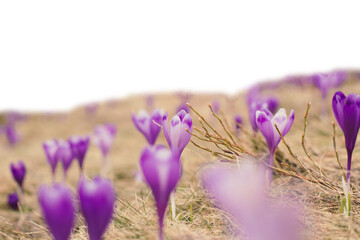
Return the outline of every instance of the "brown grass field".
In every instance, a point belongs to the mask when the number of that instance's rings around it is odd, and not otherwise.
[[[42,148],[42,142],[52,138],[67,138],[73,135],[82,135],[91,133],[96,124],[109,122],[117,125],[118,131],[115,143],[110,152],[111,168],[111,177],[116,187],[117,197],[115,214],[104,239],[157,239],[157,217],[152,196],[146,185],[135,181],[133,174],[137,169],[140,153],[147,141],[136,129],[131,120],[131,112],[145,108],[144,96],[135,96],[108,103],[101,103],[95,115],[90,117],[82,106],[66,113],[56,113],[49,115],[42,113],[29,113],[27,119],[17,125],[23,140],[16,146],[10,147],[2,134],[0,141],[0,239],[51,239],[42,218],[37,201],[37,189],[40,184],[51,182],[51,173]],[[331,107],[331,99],[335,90],[330,93],[327,100],[328,106],[328,116],[320,115],[321,103],[320,91],[312,86],[300,87],[283,83],[279,88],[269,91],[280,98],[280,107],[295,110],[295,123],[285,139],[291,150],[297,157],[299,161],[292,157],[285,145],[281,141],[277,151],[277,162],[287,163],[300,173],[305,179],[288,175],[289,169],[286,164],[276,164],[288,173],[276,171],[272,188],[273,196],[290,195],[297,199],[304,207],[304,213],[300,220],[303,224],[304,239],[360,239],[360,207],[358,186],[360,181],[360,145],[355,146],[352,169],[352,216],[346,217],[340,214],[341,176],[342,172],[337,162],[334,150],[332,121],[335,121]],[[168,211],[165,222],[165,239],[234,239],[231,229],[224,219],[224,213],[212,205],[207,199],[199,181],[199,169],[219,158],[189,143],[182,156],[184,173],[176,191],[177,219],[171,220]],[[194,94],[189,103],[217,130],[225,136],[223,129],[208,107],[214,98],[219,100],[223,115],[232,126],[232,118],[235,113],[241,114],[245,120],[244,129],[237,140],[240,145],[260,160],[266,158],[267,151],[260,133],[254,137],[248,120],[245,99],[245,91],[235,96],[229,97],[222,94]],[[9,164],[22,158],[28,170],[24,185],[25,191],[25,204],[20,212],[10,210],[7,206],[7,195],[15,190],[17,186],[13,180],[9,168]],[[101,162],[100,150],[91,144],[85,160],[85,174],[90,177],[98,175]],[[175,94],[156,94],[154,100],[155,107],[168,110],[171,117],[175,114],[175,110],[180,100]],[[346,153],[343,134],[337,124],[336,146],[342,166],[346,167]],[[353,92],[360,93],[360,83],[352,74],[340,89],[346,94]],[[83,219],[79,215],[71,239],[87,239],[86,227]],[[79,173],[78,163],[74,162],[69,172],[67,182],[75,192]],[[312,161],[308,158],[303,149],[302,138],[304,123],[304,114],[308,102],[312,102],[308,117],[305,139],[305,145]],[[216,151],[216,146],[192,137],[192,140],[202,146]],[[192,111],[194,126],[200,127],[197,115]],[[161,132],[157,143],[167,145],[164,137]],[[62,179],[59,167],[57,176]]]

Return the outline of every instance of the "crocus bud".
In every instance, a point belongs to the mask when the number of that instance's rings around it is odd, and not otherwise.
[[[133,112],[132,115],[132,120],[137,129],[144,135],[150,145],[156,144],[155,143],[161,129],[162,120],[163,116],[162,110],[156,109],[155,109],[150,117],[147,112],[143,110],[139,111],[139,112],[136,116]]]
[[[79,181],[78,191],[80,202],[82,212],[87,224],[88,228],[89,240],[101,240],[102,235],[105,233],[107,227],[111,221],[114,209],[114,204],[116,199],[115,195],[115,191],[113,185],[109,180],[99,177],[95,177],[92,181],[88,181],[83,178]]]
[[[49,140],[45,142],[43,142],[43,146],[45,154],[47,158],[47,160],[51,167],[53,175],[54,177],[58,160],[56,155],[58,147],[58,143],[57,140],[53,139],[54,140]]]
[[[172,119],[169,126],[168,127],[167,121],[167,117],[168,117],[167,113],[164,115],[162,124],[163,128],[164,135],[172,152],[179,157],[186,146],[190,140],[191,136],[191,134],[186,131],[187,128],[189,132],[192,132],[192,120],[191,115],[182,110],[182,111],[178,112]]]
[[[81,171],[83,168],[83,163],[89,146],[90,140],[89,136],[85,136],[81,137],[77,136],[73,136],[68,139],[68,141],[70,144],[74,158],[75,158],[78,160]]]
[[[58,146],[56,156],[57,159],[62,162],[64,172],[64,176],[66,176],[67,171],[71,165],[74,158],[71,147],[69,142],[64,140],[59,140],[58,142]]]
[[[276,124],[278,128],[284,137],[288,133],[293,123],[294,119],[294,112],[292,109],[288,118],[287,119],[286,109],[282,108],[273,116],[269,110],[265,109],[256,112],[256,121],[258,128],[261,132],[265,139],[269,149],[270,157],[269,165],[272,166],[273,164],[273,156],[278,145],[281,139],[279,134],[274,125]],[[269,175],[270,183],[271,181],[271,170]]]
[[[101,125],[98,125],[94,128],[93,139],[94,144],[100,149],[104,158],[108,155],[110,149],[114,141],[116,135],[117,129],[115,125],[111,124],[105,124]]]
[[[16,130],[14,124],[8,124],[6,127],[5,131],[8,142],[12,145],[13,145],[17,144],[20,140],[21,138],[19,134]]]
[[[18,210],[19,197],[18,196],[17,192],[15,192],[8,195],[8,206],[14,210]]]
[[[342,71],[337,71],[325,74],[321,73],[313,75],[312,77],[314,85],[320,90],[322,98],[325,99],[327,96],[330,89],[333,88],[339,87],[346,79],[346,73]]]
[[[349,181],[350,177],[351,162],[353,149],[354,149],[359,129],[360,125],[360,96],[356,94],[350,94],[346,97],[342,92],[338,91],[334,95],[332,102],[332,106],[335,117],[343,132],[345,137],[345,143],[348,155],[347,172],[347,181]]]
[[[18,163],[11,163],[10,166],[13,177],[20,187],[21,188],[22,188],[24,179],[26,174],[26,168],[23,162],[24,161],[19,160]]]
[[[153,146],[148,146],[143,149],[140,160],[140,167],[142,171],[144,177],[149,187],[150,187],[155,200],[158,214],[159,222],[159,236],[162,240],[162,232],[164,216],[170,195],[171,192],[173,192],[181,176],[181,164],[177,157],[171,151],[165,147],[161,145],[157,145]]]
[[[38,193],[38,199],[43,215],[51,233],[55,240],[68,240],[70,237],[72,228],[73,228],[75,216],[75,210],[73,202],[73,195],[70,189],[66,185],[62,184],[55,184],[51,186],[44,185],[40,186]]]

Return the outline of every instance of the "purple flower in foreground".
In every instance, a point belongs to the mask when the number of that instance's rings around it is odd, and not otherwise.
[[[102,125],[98,125],[94,128],[93,139],[94,144],[100,149],[104,158],[106,158],[113,143],[117,132],[117,129],[115,125],[111,124],[104,124]]]
[[[69,142],[64,140],[59,140],[57,145],[58,147],[57,149],[56,158],[62,162],[64,173],[64,178],[65,178],[67,171],[71,165],[74,159],[74,156]]]
[[[20,187],[22,190],[23,184],[23,183],[26,173],[26,168],[23,162],[24,161],[19,160],[18,163],[12,163],[11,162],[10,167],[13,177]]]
[[[159,222],[159,238],[162,239],[162,233],[164,217],[167,206],[171,192],[173,192],[181,176],[181,164],[177,157],[171,151],[165,147],[161,145],[157,145],[153,146],[148,146],[143,149],[140,160],[140,166],[144,177],[149,187],[150,187],[155,200],[158,214]]]
[[[57,156],[58,145],[58,141],[54,139],[53,140],[49,140],[45,142],[43,142],[43,146],[45,154],[47,158],[47,160],[51,167],[53,175],[53,179],[55,175],[55,172],[58,160],[56,154]]]
[[[15,192],[8,195],[8,206],[14,210],[18,210],[19,197],[18,196],[17,192]]]
[[[13,145],[17,144],[20,140],[21,138],[19,134],[16,130],[14,124],[8,124],[6,127],[5,131],[8,142],[12,145]]]
[[[49,229],[53,236],[55,240],[66,240],[70,238],[72,228],[73,228],[75,216],[75,210],[73,202],[73,195],[70,189],[66,185],[62,184],[55,184],[51,186],[44,185],[40,186],[38,193],[38,200],[44,217]]]
[[[335,117],[343,132],[345,137],[345,143],[348,155],[347,172],[347,180],[349,184],[350,178],[351,162],[353,149],[354,149],[359,129],[360,125],[360,96],[356,94],[350,94],[346,97],[342,92],[339,91],[334,94],[332,102],[332,106]]]
[[[81,171],[83,171],[83,163],[89,146],[90,140],[89,136],[82,136],[84,137],[78,136],[73,136],[68,139],[68,141],[70,144],[74,158],[75,158],[78,160]]]
[[[274,125],[276,125],[284,137],[290,130],[294,120],[294,112],[292,109],[288,119],[287,117],[286,110],[282,108],[273,116],[271,112],[266,109],[261,110],[256,112],[256,122],[258,127],[265,139],[269,149],[270,158],[269,165],[272,166],[273,164],[273,157],[276,149],[281,139],[281,138]],[[269,180],[270,178],[269,184],[271,181],[271,168],[269,174]]]
[[[136,116],[133,112],[132,115],[132,120],[137,129],[144,135],[150,145],[156,144],[155,143],[155,142],[161,130],[161,127],[163,115],[162,111],[158,109],[155,109],[150,117],[147,112],[143,110],[139,111],[139,112]]]
[[[168,116],[167,113],[164,115],[162,124],[163,128],[164,135],[167,141],[172,152],[179,157],[186,146],[190,140],[191,136],[191,134],[186,131],[187,128],[189,132],[192,132],[192,120],[191,115],[185,112],[185,111],[181,111],[174,116],[170,122],[170,124],[168,127],[167,120]]]
[[[102,235],[105,233],[107,227],[111,221],[114,209],[114,204],[116,199],[115,195],[115,191],[112,183],[107,179],[99,177],[95,177],[92,181],[88,181],[83,178],[79,181],[78,191],[80,202],[82,212],[87,224],[88,228],[89,240],[101,240]]]
[[[231,167],[222,165],[214,166],[203,173],[203,184],[216,206],[223,210],[236,221],[231,221],[236,224],[238,228],[243,230],[241,234],[241,239],[258,240],[301,240],[300,224],[297,220],[298,209],[294,207],[290,207],[288,203],[282,199],[276,199],[276,202],[280,202],[279,207],[272,204],[265,188],[264,169],[253,164],[249,163],[244,163],[239,166]]]

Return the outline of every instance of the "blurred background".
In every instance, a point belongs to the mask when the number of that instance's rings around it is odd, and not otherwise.
[[[1,1],[0,7],[0,110],[53,111],[69,110],[79,105],[148,92],[189,91],[196,92],[217,92],[233,94],[259,81],[275,79],[294,74],[309,74],[317,72],[326,72],[337,69],[355,69],[359,66],[360,46],[360,34],[358,30],[360,3],[356,1],[213,1],[206,0],[192,1],[68,1],[55,2],[54,1]]]

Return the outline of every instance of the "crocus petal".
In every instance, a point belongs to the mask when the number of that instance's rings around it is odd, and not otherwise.
[[[260,130],[264,137],[266,141],[269,148],[270,152],[273,152],[275,149],[276,148],[275,143],[274,126],[273,126],[271,121],[265,113],[261,111],[257,111],[256,114],[256,120],[259,131]]]
[[[335,94],[332,101],[332,106],[335,117],[342,130],[344,131],[344,112],[343,114],[344,105],[346,97],[342,92],[339,91],[335,93]]]
[[[285,136],[290,130],[294,121],[294,119],[295,115],[294,110],[291,110],[289,117],[286,123],[286,125],[283,130],[282,133],[283,136]]]

